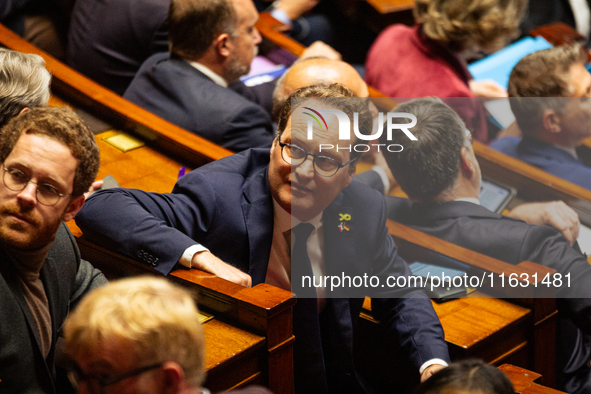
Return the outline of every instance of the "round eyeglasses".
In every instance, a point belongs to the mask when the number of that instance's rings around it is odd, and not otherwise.
[[[36,185],[36,198],[39,203],[45,206],[52,206],[57,204],[62,197],[69,196],[72,194],[62,194],[53,186],[49,184],[33,182],[25,173],[18,169],[14,168],[7,168],[3,165],[3,183],[11,191],[19,192],[25,189],[29,182]]]
[[[316,173],[324,177],[330,177],[335,175],[339,169],[348,165],[358,160],[358,157],[345,163],[341,163],[327,156],[317,155],[308,152],[296,145],[285,143],[279,141],[282,151],[282,157],[284,161],[292,166],[298,166],[302,164],[307,160],[308,156],[313,156],[313,167]]]
[[[68,373],[68,377],[75,390],[78,390],[82,382],[86,382],[90,392],[94,394],[101,394],[105,392],[105,387],[144,373],[161,367],[164,363],[161,362],[138,368],[123,374],[111,377],[99,377],[85,374],[78,365],[75,364]]]

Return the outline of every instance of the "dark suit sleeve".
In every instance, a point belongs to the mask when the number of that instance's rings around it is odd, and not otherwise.
[[[372,170],[368,170],[354,176],[354,180],[362,183],[368,186],[382,194],[384,193],[384,185],[381,176],[377,172]]]
[[[561,274],[561,281],[558,281],[558,276],[549,278],[552,286],[556,288],[557,304],[560,311],[572,319],[576,325],[588,334],[591,334],[591,266],[583,255],[570,246],[559,232],[548,226],[532,226],[524,240],[519,258],[522,261],[531,261],[552,268]],[[571,276],[569,280],[566,275]]]
[[[416,289],[409,287],[394,287],[387,286],[378,288],[372,295],[372,310],[376,318],[381,321],[398,341],[402,347],[408,354],[417,371],[423,363],[434,358],[439,358],[449,362],[449,355],[442,327],[430,301],[422,289]],[[387,230],[385,223],[386,212],[384,202],[382,212],[380,224],[381,229],[378,233],[375,258],[373,266],[372,275],[380,276],[380,283],[384,284],[388,277],[408,276],[411,274],[407,264],[398,254],[397,248]]]
[[[3,0],[0,4],[0,21],[18,12],[28,5],[32,0]]]
[[[223,134],[224,140],[221,145],[232,150],[238,152],[251,148],[267,148],[271,147],[274,137],[273,127],[269,117],[260,106],[254,104],[247,106],[230,118],[227,124],[227,132]]]
[[[149,193],[138,190],[116,188],[99,191],[91,196],[76,217],[76,222],[86,237],[97,243],[141,262],[154,266],[156,270],[166,275],[170,272],[188,247],[199,243],[194,240],[205,233],[215,213],[215,195],[211,186],[198,172],[191,172],[183,177],[184,183],[198,184],[198,188],[184,188],[180,191],[166,194]]]
[[[108,283],[106,278],[101,271],[93,267],[88,261],[81,259],[79,268],[76,277],[75,287],[74,288],[70,298],[70,308],[74,309],[78,303],[83,297],[84,295],[93,290]]]

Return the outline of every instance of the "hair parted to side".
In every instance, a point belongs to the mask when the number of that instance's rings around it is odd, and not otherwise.
[[[441,394],[462,393],[485,394],[514,394],[515,390],[513,385],[509,379],[502,371],[491,365],[487,364],[480,360],[472,359],[468,359],[453,363],[448,367],[444,368],[436,373],[419,386],[414,394]]]
[[[172,0],[169,9],[168,25],[170,52],[187,59],[197,59],[203,55],[219,35],[225,33],[234,36],[237,31],[237,17],[231,0]]]
[[[277,137],[274,143],[278,141],[285,130],[288,120],[296,109],[313,101],[321,105],[340,110],[348,116],[353,126],[354,113],[358,113],[358,128],[361,134],[368,135],[372,133],[373,123],[373,118],[368,106],[368,100],[365,98],[360,98],[356,96],[344,85],[340,83],[334,83],[330,84],[322,84],[314,85],[298,89],[289,95],[279,113]],[[363,152],[358,152],[352,149],[349,156],[351,160],[361,156]],[[352,146],[360,142],[358,139],[354,138],[351,143]],[[292,101],[297,101],[296,107],[292,107]],[[356,166],[351,166],[349,170],[354,170]],[[338,133],[337,129],[334,133]]]
[[[503,47],[507,40],[518,35],[519,31],[519,23],[527,6],[527,0],[416,0],[414,11],[415,20],[422,25],[423,32],[430,38],[447,44],[449,48],[455,51],[470,49],[476,44],[486,51],[493,52]]]
[[[67,320],[64,327],[66,352],[75,358],[79,354],[86,354],[96,352],[104,341],[115,340],[129,344],[134,353],[129,356],[140,366],[161,362],[175,362],[183,368],[187,384],[191,387],[200,387],[205,377],[205,340],[196,305],[190,293],[186,290],[163,278],[151,277],[137,277],[113,281],[107,285],[93,291],[83,299]]]
[[[32,109],[10,120],[7,125],[0,129],[0,162],[3,163],[12,151],[18,140],[23,133],[30,134],[43,135],[58,141],[68,147],[78,163],[75,172],[72,196],[74,198],[80,196],[88,190],[96,177],[100,164],[100,152],[94,136],[82,119],[70,109],[66,107],[41,107]]]
[[[550,108],[561,113],[568,101],[561,97],[567,97],[571,95],[568,79],[570,67],[575,64],[579,63],[583,65],[586,63],[586,55],[582,47],[577,44],[571,46],[567,45],[555,47],[535,52],[526,56],[519,61],[511,72],[508,86],[511,108],[518,124],[524,135],[533,136],[541,128],[543,113]]]
[[[51,75],[45,67],[45,61],[39,55],[22,53],[4,48],[0,48],[0,128],[4,126],[10,119],[17,115],[25,108],[33,108],[47,105],[50,95],[50,89]]]
[[[414,114],[417,120],[417,124],[408,130],[418,139],[414,141],[409,141],[401,152],[395,153],[384,151],[384,156],[396,180],[404,191],[411,199],[421,202],[430,202],[442,193],[451,189],[454,185],[458,177],[461,164],[461,149],[465,144],[466,140],[464,123],[454,110],[437,98],[422,98],[406,102],[397,106],[393,111]],[[392,133],[392,141],[403,141],[407,138],[401,129],[395,129]],[[399,118],[392,121],[398,124],[409,123],[409,118]]]

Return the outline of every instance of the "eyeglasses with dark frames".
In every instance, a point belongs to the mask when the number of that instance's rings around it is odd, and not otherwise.
[[[126,373],[111,377],[101,377],[85,374],[78,365],[74,364],[68,374],[68,378],[77,391],[82,382],[86,382],[90,390],[95,394],[103,394],[107,386],[120,382],[124,380],[161,367],[164,363],[160,362],[135,369]]]
[[[36,185],[36,199],[41,205],[48,206],[56,205],[62,197],[70,196],[72,194],[62,194],[51,184],[34,182],[22,171],[16,168],[7,168],[3,164],[3,183],[11,191],[19,192],[25,189],[29,182]]]
[[[284,161],[292,166],[298,166],[304,163],[309,156],[313,157],[313,167],[316,173],[324,177],[330,177],[335,175],[339,169],[344,167],[354,162],[360,158],[358,157],[345,163],[341,163],[334,159],[327,156],[313,154],[306,151],[299,146],[279,141],[282,151],[282,157]]]

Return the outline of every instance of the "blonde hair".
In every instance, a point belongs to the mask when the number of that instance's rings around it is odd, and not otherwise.
[[[414,11],[415,20],[422,25],[423,32],[428,38],[446,43],[452,50],[457,51],[469,49],[477,43],[482,49],[493,52],[504,46],[507,39],[517,36],[519,29],[519,24],[527,5],[527,0],[416,0]]]
[[[187,384],[192,387],[200,387],[205,377],[205,354],[204,335],[194,300],[188,291],[163,278],[147,277],[137,277],[115,281],[106,286],[96,289],[82,300],[77,308],[68,318],[64,328],[66,352],[76,359],[76,355],[96,352],[104,342],[111,340],[128,342],[133,350],[134,362],[144,365],[160,362],[174,361],[183,368]]]

